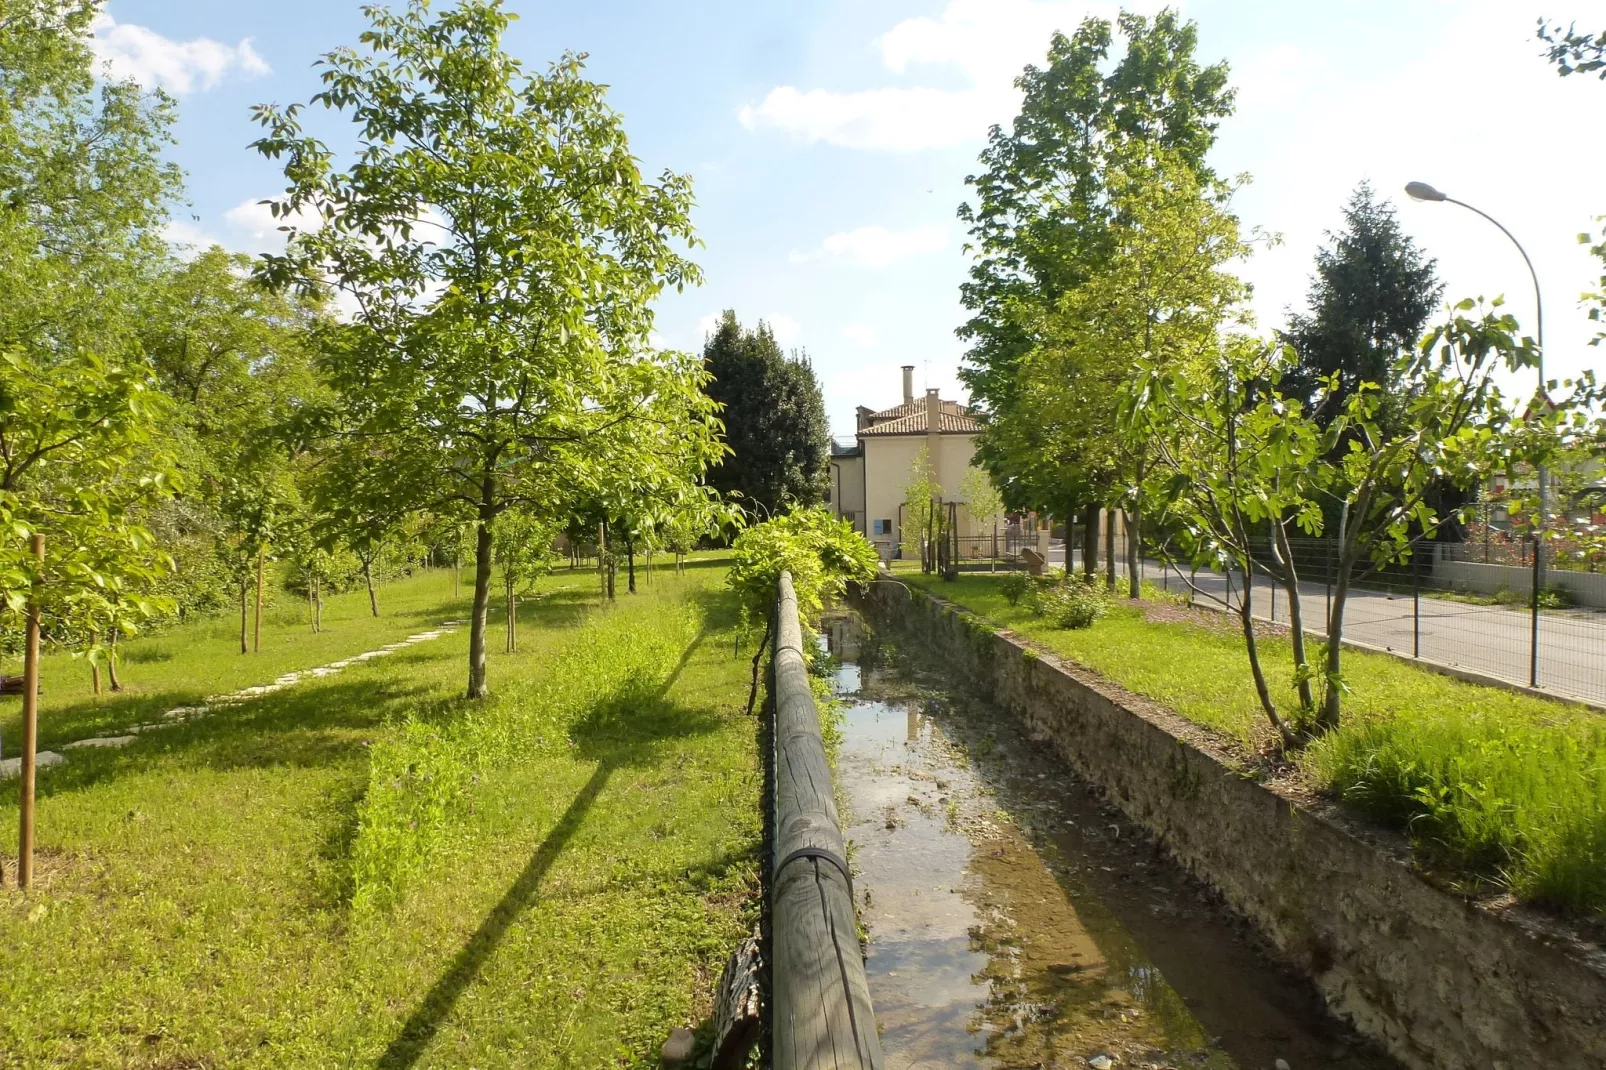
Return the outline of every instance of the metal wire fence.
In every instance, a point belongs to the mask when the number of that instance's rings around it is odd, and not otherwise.
[[[1467,543],[1421,545],[1411,559],[1384,567],[1359,567],[1345,605],[1343,635],[1348,639],[1414,658],[1426,659],[1592,703],[1606,704],[1606,574],[1546,567],[1536,605],[1532,559],[1485,564],[1481,547]],[[1292,550],[1306,630],[1326,635],[1339,554],[1333,540],[1293,540]],[[1243,605],[1243,577],[1161,563],[1150,546],[1139,564],[1145,582],[1234,610]],[[1277,623],[1289,623],[1290,599],[1282,585],[1257,570],[1249,593],[1253,615]],[[1077,532],[1050,557],[1051,562],[1082,568],[1080,536]],[[1118,573],[1124,572],[1126,540],[1118,535],[1114,543]],[[1106,553],[1101,539],[1099,562]]]

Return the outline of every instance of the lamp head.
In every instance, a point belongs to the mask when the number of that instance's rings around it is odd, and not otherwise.
[[[1413,200],[1423,201],[1440,202],[1447,200],[1447,195],[1425,182],[1413,181],[1406,184],[1405,191]]]

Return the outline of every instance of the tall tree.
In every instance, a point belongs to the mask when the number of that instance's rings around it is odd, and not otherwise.
[[[1339,415],[1362,383],[1374,383],[1383,389],[1385,422],[1403,410],[1409,386],[1392,378],[1411,365],[1398,359],[1417,343],[1444,290],[1436,279],[1435,266],[1400,229],[1392,204],[1376,197],[1369,183],[1360,182],[1345,207],[1342,230],[1327,233],[1330,244],[1319,249],[1309,292],[1309,312],[1290,317],[1287,337],[1299,358],[1283,382],[1283,391],[1308,403],[1320,396],[1323,402],[1312,414],[1324,424]],[[1329,377],[1337,375],[1337,390],[1324,388]]]
[[[1061,458],[1050,445],[1030,454],[1042,416],[1023,393],[1031,381],[1020,365],[1039,343],[1032,324],[1070,292],[1102,270],[1112,258],[1111,227],[1115,221],[1107,184],[1112,160],[1133,156],[1132,144],[1148,144],[1167,152],[1208,186],[1216,179],[1205,162],[1218,122],[1233,110],[1225,63],[1203,66],[1196,60],[1197,28],[1167,8],[1152,19],[1124,12],[1116,21],[1089,17],[1071,36],[1053,35],[1045,67],[1028,67],[1017,83],[1023,94],[1021,111],[1009,128],[994,127],[981,158],[982,172],[967,179],[976,196],[958,210],[968,227],[974,262],[960,295],[972,317],[957,332],[970,345],[961,374],[986,425],[977,452],[1013,508],[1046,508],[1065,516],[1106,496],[1108,471],[1081,449]],[[1120,60],[1109,62],[1118,37],[1126,43]]]
[[[343,399],[329,430],[364,445],[368,470],[352,491],[410,511],[469,509],[475,526],[476,560],[467,692],[471,698],[487,695],[485,634],[492,576],[494,523],[510,507],[555,514],[577,483],[599,485],[659,468],[692,472],[717,455],[715,406],[700,392],[704,374],[696,357],[651,349],[652,303],[664,288],[697,281],[700,273],[677,249],[692,242],[690,180],[672,173],[644,181],[618,115],[604,104],[605,87],[584,77],[583,56],[566,55],[543,75],[529,75],[501,44],[512,17],[499,0],[468,0],[435,14],[423,0],[412,0],[404,9],[364,8],[372,26],[360,39],[365,51],[340,48],[322,59],[324,88],[311,101],[351,118],[357,147],[354,164],[337,168],[333,151],[302,128],[301,106],[258,108],[266,134],[255,146],[268,158],[283,159],[289,190],[272,208],[290,229],[285,253],[265,259],[263,275],[275,284],[343,290],[355,306],[349,343],[326,356],[326,371]]]
[[[94,635],[132,624],[165,559],[143,523],[142,511],[171,490],[172,465],[160,437],[166,411],[137,338],[143,287],[166,252],[159,230],[179,189],[178,170],[160,160],[173,120],[172,100],[128,82],[95,81],[87,33],[98,6],[90,0],[14,0],[0,9],[0,521],[8,535],[0,545],[0,596],[11,611],[20,610],[38,577],[25,543],[31,531],[46,535],[45,590],[52,614],[86,623]]]
[[[820,503],[829,484],[830,442],[821,389],[808,359],[784,355],[768,324],[761,320],[753,330],[743,329],[733,311],[727,309],[703,348],[704,365],[710,377],[705,390],[720,405],[730,454],[709,472],[709,482],[723,494],[734,498],[754,519],[762,519],[791,506]]]

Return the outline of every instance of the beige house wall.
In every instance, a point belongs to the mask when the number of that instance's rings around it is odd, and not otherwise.
[[[856,530],[862,534],[868,531],[865,507],[865,461],[863,456],[833,458],[830,463],[832,478],[832,510],[839,517],[850,517]]]
[[[934,476],[947,500],[963,500],[963,487],[973,459],[975,435],[953,433],[936,436],[923,434],[864,436],[864,499],[866,506],[861,529],[884,556],[889,558],[900,542],[902,518],[900,512],[916,458],[924,447],[933,462]],[[960,536],[991,534],[993,518],[977,521],[967,508],[958,510]],[[889,534],[875,534],[874,520],[890,520],[892,529]]]

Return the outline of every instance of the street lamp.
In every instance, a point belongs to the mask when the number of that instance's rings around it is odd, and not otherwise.
[[[1538,384],[1540,397],[1545,395],[1543,327],[1542,301],[1538,277],[1530,258],[1513,234],[1500,222],[1474,206],[1451,197],[1427,183],[1413,181],[1406,184],[1405,191],[1411,199],[1427,202],[1449,202],[1470,210],[1496,226],[1518,250],[1528,268],[1533,283],[1536,309],[1536,331]],[[1531,655],[1530,685],[1538,687],[1538,603],[1544,575],[1542,531],[1548,517],[1548,470],[1541,464],[1538,468],[1539,524],[1535,532]]]

